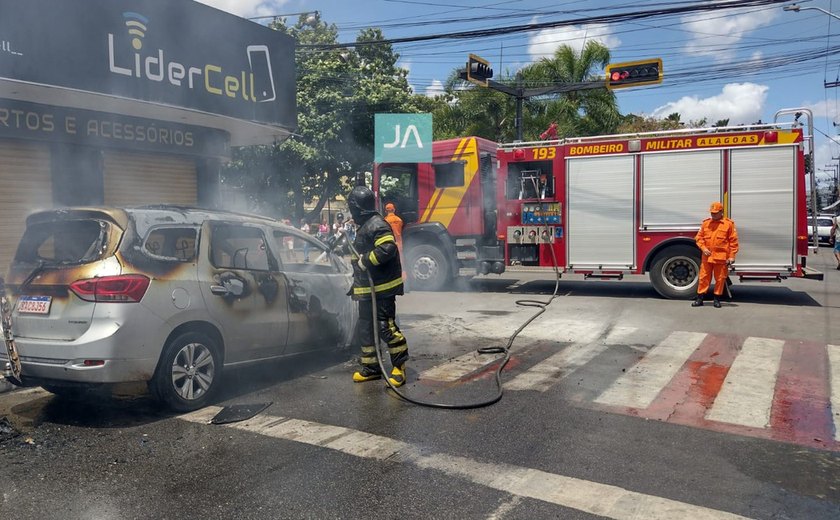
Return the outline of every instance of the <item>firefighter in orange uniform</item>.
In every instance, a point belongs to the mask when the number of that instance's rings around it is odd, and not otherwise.
[[[703,306],[703,297],[710,287],[712,274],[714,275],[715,283],[713,305],[716,309],[721,307],[719,299],[726,287],[728,272],[728,268],[734,261],[739,248],[737,232],[733,221],[723,217],[724,206],[719,202],[713,202],[710,207],[711,217],[704,220],[699,231],[695,237],[695,241],[702,253],[702,259],[696,299],[692,304],[693,307]]]
[[[402,219],[395,213],[396,209],[394,203],[389,202],[385,206],[385,215],[384,219],[391,227],[395,237],[402,265],[405,265],[403,254],[402,229],[404,224]],[[402,275],[403,279],[406,280],[406,274],[403,268]]]
[[[386,214],[384,218],[392,228],[399,251],[402,252],[403,248],[402,241],[403,220],[395,214],[396,209],[394,204],[389,202],[385,206],[385,210]]]

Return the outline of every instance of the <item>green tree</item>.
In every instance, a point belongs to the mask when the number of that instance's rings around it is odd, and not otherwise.
[[[435,135],[436,139],[465,135],[476,135],[498,141],[510,141],[515,139],[516,98],[495,90],[465,83],[459,76],[461,69],[455,69],[446,83],[446,102],[434,111]],[[560,136],[578,136],[614,133],[621,119],[614,94],[605,88],[600,88],[545,95],[525,101],[523,113],[525,140],[533,140],[553,122],[557,122]],[[602,80],[602,71],[609,62],[609,50],[599,42],[589,41],[580,53],[567,45],[560,46],[551,58],[545,58],[523,68],[514,76],[500,82],[514,88],[520,86],[527,89]]]
[[[529,102],[526,116],[525,139],[534,139],[553,122],[558,123],[558,136],[582,136],[606,134],[615,132],[621,119],[615,95],[605,88],[574,91],[547,96],[541,99],[533,99]],[[610,60],[610,53],[608,48],[598,41],[589,40],[580,52],[568,45],[560,45],[551,58],[544,58],[522,69],[521,75],[526,87],[538,87],[595,81],[601,80],[605,69]]]
[[[354,49],[316,49],[301,46],[296,53],[298,126],[294,136],[280,144],[236,150],[230,165],[224,173],[224,181],[247,194],[250,210],[276,217],[287,216],[298,218],[304,216],[303,205],[317,196],[319,202],[308,217],[316,216],[328,199],[337,193],[349,191],[354,175],[370,169],[373,157],[373,136],[374,114],[378,112],[416,112],[421,100],[412,93],[406,77],[408,72],[396,66],[399,57],[388,44],[359,45]],[[318,15],[314,20],[300,19],[294,26],[286,26],[282,21],[271,24],[273,29],[290,34],[301,45],[328,45],[337,43],[336,25],[324,23]],[[379,29],[365,29],[357,36],[357,44],[385,39]]]

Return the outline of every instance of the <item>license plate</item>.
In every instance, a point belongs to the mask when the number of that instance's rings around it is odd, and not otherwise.
[[[17,309],[19,314],[49,314],[51,303],[51,296],[22,296],[18,301]]]

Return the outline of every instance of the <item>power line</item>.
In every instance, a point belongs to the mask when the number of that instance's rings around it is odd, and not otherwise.
[[[329,44],[301,44],[298,48],[307,49],[331,49],[374,45],[393,44],[448,39],[470,39],[541,30],[549,28],[554,28],[585,24],[606,24],[623,22],[661,16],[670,16],[684,14],[752,7],[783,3],[790,0],[728,0],[719,2],[707,2],[661,9],[610,14],[606,14],[561,21],[554,21],[516,25],[501,27],[436,34],[358,42]]]

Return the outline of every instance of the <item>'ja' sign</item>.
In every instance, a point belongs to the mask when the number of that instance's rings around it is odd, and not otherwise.
[[[432,114],[375,114],[375,163],[401,163],[432,162]]]

